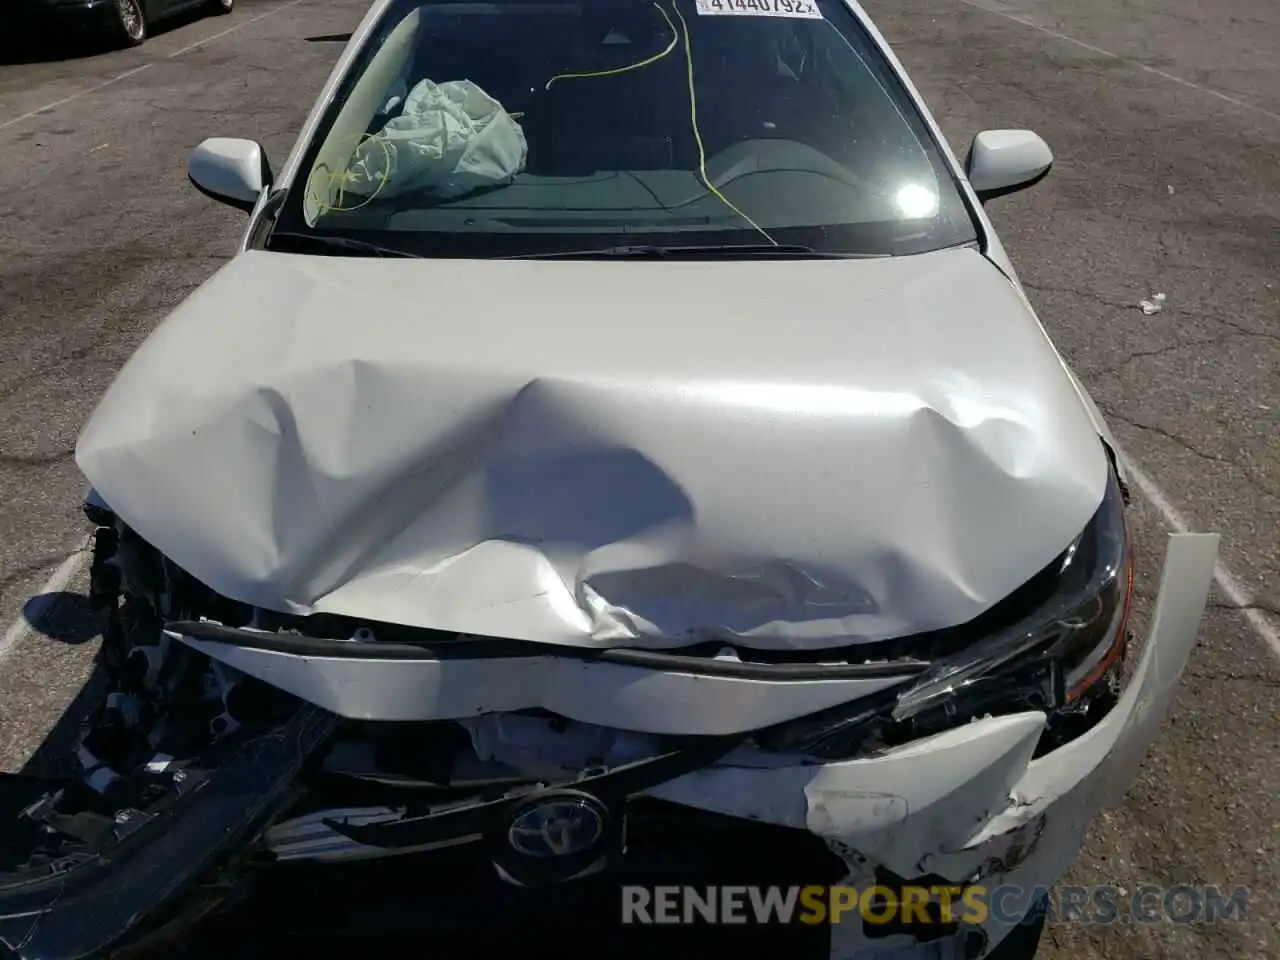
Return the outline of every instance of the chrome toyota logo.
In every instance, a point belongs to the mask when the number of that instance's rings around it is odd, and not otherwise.
[[[603,835],[605,830],[605,815],[598,806],[585,797],[548,798],[518,813],[511,822],[508,832],[508,840],[512,848],[523,856],[542,859],[568,856],[589,850]]]

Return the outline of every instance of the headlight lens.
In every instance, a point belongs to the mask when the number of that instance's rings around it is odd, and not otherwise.
[[[986,715],[1039,709],[1055,717],[1086,711],[1101,681],[1115,678],[1125,649],[1133,583],[1132,551],[1126,523],[1123,490],[1113,469],[1101,505],[1082,533],[1053,563],[1033,579],[1048,581],[1047,597],[1014,623],[935,661],[929,669],[909,683],[879,697],[863,700],[775,728],[756,740],[767,749],[795,751],[827,759],[851,756],[875,747],[908,741]]]
[[[1042,607],[1018,623],[935,665],[899,698],[893,713],[896,720],[907,719],[953,697],[963,697],[969,688],[997,672],[1040,663],[1049,668],[1044,698],[1050,710],[1077,702],[1118,660],[1123,650],[1132,593],[1132,559],[1121,489],[1112,471],[1102,503],[1085,530],[1054,563],[1058,567],[1054,594]]]

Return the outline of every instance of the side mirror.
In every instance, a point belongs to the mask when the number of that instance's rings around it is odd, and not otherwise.
[[[1048,175],[1053,163],[1053,154],[1042,138],[1030,130],[989,130],[979,133],[973,140],[965,164],[967,178],[981,203],[1031,187]]]
[[[192,153],[188,162],[188,179],[201,193],[220,202],[248,212],[252,211],[262,192],[272,185],[273,175],[263,147],[255,141],[230,138],[211,138],[203,141]]]

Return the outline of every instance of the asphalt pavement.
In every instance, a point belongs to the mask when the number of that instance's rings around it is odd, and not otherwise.
[[[1051,335],[1095,398],[1140,474],[1136,532],[1140,545],[1138,629],[1144,629],[1167,531],[1178,527],[1221,532],[1223,568],[1182,691],[1125,804],[1100,820],[1068,880],[1075,884],[1249,886],[1248,922],[1052,926],[1042,958],[1280,958],[1280,638],[1280,35],[1280,6],[1263,0],[868,0],[868,7],[960,153],[981,128],[1031,127],[1046,138],[1058,158],[1051,176],[1034,190],[993,203],[992,216]],[[91,666],[97,631],[84,600],[82,483],[71,457],[77,434],[112,375],[157,323],[231,255],[244,222],[240,214],[203,198],[185,182],[186,155],[206,135],[251,136],[281,161],[366,0],[241,0],[231,17],[188,19],[162,30],[140,49],[103,53],[0,54],[0,768],[13,770],[57,753],[41,743],[62,737]],[[1162,311],[1147,317],[1138,302],[1165,293]]]

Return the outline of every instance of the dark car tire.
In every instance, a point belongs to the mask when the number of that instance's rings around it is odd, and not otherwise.
[[[208,6],[212,14],[219,15],[224,15],[229,14],[233,11],[235,0],[209,0]]]
[[[146,39],[148,31],[144,4],[143,0],[115,0],[114,9],[114,22],[112,28],[112,39],[117,45],[129,47],[141,45]]]

